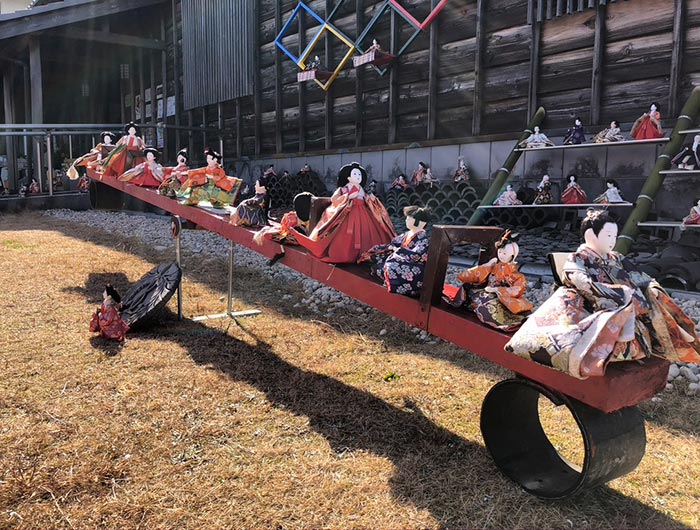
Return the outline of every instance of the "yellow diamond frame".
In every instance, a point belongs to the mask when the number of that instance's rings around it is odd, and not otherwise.
[[[316,79],[313,80],[326,92],[330,86],[348,61],[352,56],[356,50],[354,43],[347,38],[332,25],[325,23],[324,25],[307,47],[306,52],[299,60],[298,65],[302,70],[306,67],[305,63],[309,56],[324,33],[327,31],[331,33],[347,46],[349,50],[340,62],[327,81],[323,83]]]

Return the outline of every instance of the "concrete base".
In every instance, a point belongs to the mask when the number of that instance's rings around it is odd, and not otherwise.
[[[0,197],[0,212],[8,213],[21,211],[27,209],[34,210],[58,209],[63,208],[75,210],[87,210],[91,208],[89,194],[76,192],[59,192],[50,197],[48,194],[30,195],[25,197],[13,196],[6,196]]]

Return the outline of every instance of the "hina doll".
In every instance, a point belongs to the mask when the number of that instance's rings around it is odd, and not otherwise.
[[[208,165],[202,168],[187,170],[187,179],[182,185],[176,196],[185,205],[198,205],[200,201],[209,201],[214,208],[223,208],[234,203],[242,181],[238,178],[226,176],[225,172],[220,163],[222,155],[211,149],[206,149],[205,154]]]
[[[545,134],[541,132],[539,126],[535,126],[534,131],[528,138],[522,141],[518,145],[522,148],[539,148],[547,146],[554,146],[554,144]]]
[[[517,194],[513,189],[512,184],[507,184],[505,189],[495,200],[493,204],[495,206],[509,206],[520,205],[523,203],[518,199]]]
[[[231,215],[230,224],[238,226],[264,226],[268,224],[268,201],[267,186],[268,182],[267,178],[263,176],[255,182],[255,194],[253,197],[243,200],[236,208],[235,212]]]
[[[158,188],[163,183],[164,173],[163,167],[158,162],[159,152],[154,147],[148,147],[143,152],[147,160],[126,171],[118,177],[118,181],[127,182],[138,186],[147,187],[151,187]]]
[[[561,203],[566,204],[584,204],[587,200],[587,195],[580,185],[578,183],[578,177],[575,175],[569,175],[569,183],[561,194]]]
[[[298,243],[323,261],[331,263],[355,263],[362,253],[376,245],[389,243],[395,236],[392,223],[384,206],[374,195],[366,194],[364,189],[367,179],[367,172],[359,163],[355,162],[341,167],[338,177],[338,187],[331,197],[331,203],[324,211],[319,222],[308,237],[301,234],[296,235]]]
[[[429,243],[429,237],[425,231],[426,226],[433,216],[428,208],[423,208],[416,206],[409,206],[404,208],[403,212],[406,217],[406,226],[408,231],[394,238],[388,243],[374,246],[360,256],[358,263],[369,261],[371,265],[371,273],[381,279],[389,292],[415,297],[419,296],[423,283]]]
[[[464,162],[464,158],[460,156],[458,159],[458,166],[454,174],[453,178],[453,182],[457,183],[460,182],[469,182],[470,176],[467,167]]]
[[[32,178],[27,190],[26,193],[31,195],[32,194],[39,194],[40,192],[40,188],[38,183],[36,179]]]
[[[78,192],[83,193],[85,193],[89,192],[90,184],[90,180],[88,176],[87,175],[83,175],[79,180],[77,184],[77,188]]]
[[[584,128],[582,124],[581,119],[577,116],[573,127],[568,129],[563,139],[563,145],[569,145],[581,144],[586,141]]]
[[[391,185],[390,190],[396,190],[401,191],[407,189],[408,185],[405,174],[399,174],[393,181]]]
[[[146,148],[144,140],[138,135],[139,129],[135,123],[131,122],[125,125],[126,134],[117,141],[116,146],[109,155],[103,162],[104,172],[107,175],[119,176],[120,175],[144,161],[144,157],[143,150]]]
[[[167,196],[171,198],[175,198],[183,183],[187,180],[187,176],[189,159],[188,153],[186,149],[182,149],[178,153],[176,158],[177,162],[177,166],[163,168],[163,181],[157,191],[162,195]]]
[[[507,229],[496,245],[497,257],[484,264],[470,268],[459,274],[458,278],[463,284],[452,299],[447,302],[456,307],[465,306],[476,315],[481,322],[495,328],[509,332],[516,330],[528,316],[533,306],[525,297],[527,286],[526,277],[518,271],[516,260],[519,250],[517,242],[518,235]]]
[[[700,225],[700,198],[698,198],[695,205],[691,209],[688,216],[684,217],[680,229],[685,230],[687,226],[692,225]]]
[[[700,157],[697,149],[700,147],[700,135],[695,135],[692,143],[686,144],[678,154],[672,159],[672,163],[680,169],[693,170],[700,167]]]
[[[652,103],[649,110],[640,116],[634,123],[631,130],[630,135],[636,140],[651,139],[662,138],[664,133],[660,123],[661,118],[657,103]]]
[[[621,194],[619,190],[619,186],[616,180],[612,179],[606,179],[606,186],[607,188],[604,193],[595,198],[593,202],[595,203],[602,204],[623,203],[625,201]]]
[[[96,170],[99,172],[103,172],[102,163],[112,152],[117,146],[113,143],[115,138],[114,134],[108,131],[101,133],[102,142],[97,144],[90,152],[78,158],[72,163],[67,172],[69,179],[76,180],[80,177],[76,168],[81,166]]]
[[[416,187],[423,184],[426,179],[426,176],[429,169],[428,165],[421,161],[418,167],[414,172],[411,179],[411,184]]]
[[[296,195],[293,200],[294,210],[289,212],[285,213],[279,223],[271,221],[269,225],[263,227],[254,234],[253,239],[257,244],[262,246],[265,238],[280,243],[280,252],[275,255],[267,264],[272,265],[285,255],[283,244],[298,244],[296,234],[300,233],[304,235],[308,234],[308,230],[311,206],[313,195],[307,191]]]
[[[570,256],[562,268],[562,286],[533,313],[506,345],[506,350],[565,372],[574,377],[603,376],[609,362],[645,359],[653,354],[673,362],[700,362],[700,342],[695,332],[694,322],[683,312],[653,278],[637,270],[618,253],[612,250],[617,240],[618,226],[607,211],[590,208],[582,222],[581,229],[585,242]]]
[[[130,328],[121,317],[121,297],[111,284],[107,284],[103,294],[103,301],[100,309],[93,314],[90,324],[90,331],[95,332],[99,332],[102,337],[123,342],[126,333]]]
[[[538,205],[547,204],[551,204],[553,200],[551,189],[552,186],[549,175],[543,175],[542,179],[537,188],[537,192],[533,204]]]
[[[607,143],[612,142],[625,141],[625,137],[621,134],[618,120],[612,120],[609,127],[603,130],[596,134],[593,138],[593,143]]]

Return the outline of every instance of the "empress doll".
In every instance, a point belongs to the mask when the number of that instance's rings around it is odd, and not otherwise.
[[[538,205],[547,204],[551,204],[553,201],[551,189],[552,186],[549,175],[543,175],[542,179],[537,188],[537,193],[533,202],[533,204]]]
[[[578,177],[575,175],[569,175],[569,183],[561,194],[561,203],[566,204],[584,204],[587,200],[587,195],[580,185],[578,183]]]
[[[527,282],[525,276],[518,271],[516,260],[519,249],[516,240],[518,236],[507,230],[496,244],[497,257],[484,264],[467,269],[458,275],[462,285],[453,298],[447,301],[455,307],[465,306],[477,316],[482,323],[504,331],[513,331],[521,325],[533,307],[525,297]]]
[[[399,174],[393,181],[391,185],[390,190],[397,190],[399,191],[407,189],[408,185],[405,174]]]
[[[458,166],[454,174],[453,178],[453,182],[457,183],[460,182],[469,182],[470,178],[469,172],[464,162],[464,158],[460,156],[458,159]]]
[[[573,127],[568,129],[566,134],[563,139],[563,144],[566,145],[582,144],[586,141],[584,128],[582,124],[581,119],[577,116]]]
[[[153,187],[157,188],[162,184],[164,176],[163,168],[158,162],[159,152],[154,147],[149,147],[144,150],[146,161],[139,164],[129,170],[118,176],[118,180],[124,182],[128,182],[135,185],[146,187]]]
[[[654,102],[651,104],[650,109],[637,119],[633,125],[630,134],[635,140],[662,138],[664,135],[660,122],[661,117],[658,108],[658,104]]]
[[[419,162],[419,166],[413,174],[412,177],[411,182],[415,187],[426,186],[430,188],[439,181],[434,177],[430,168],[427,164],[423,162]]]
[[[95,332],[99,331],[102,337],[119,341],[123,341],[126,333],[130,328],[121,317],[120,311],[121,297],[111,284],[107,284],[103,294],[103,301],[100,309],[93,314],[90,324],[90,331]]]
[[[604,375],[608,363],[615,361],[634,361],[655,355],[674,362],[700,362],[700,342],[695,332],[695,325],[653,278],[637,270],[618,253],[612,250],[617,240],[618,226],[607,211],[590,208],[580,227],[585,241],[568,259],[563,268],[561,287],[534,312],[506,345],[506,350],[560,370],[578,378]]]
[[[360,256],[358,263],[369,261],[371,265],[371,273],[381,279],[389,292],[415,297],[419,296],[423,283],[429,243],[429,238],[425,231],[426,226],[433,216],[428,208],[423,208],[416,206],[409,206],[404,208],[403,212],[406,217],[406,226],[408,231],[392,239],[390,243],[374,246]]]
[[[182,185],[176,196],[185,205],[198,205],[200,201],[209,201],[214,208],[223,208],[234,203],[241,185],[241,179],[226,176],[225,172],[220,163],[222,155],[211,149],[207,149],[205,154],[208,165],[202,168],[187,170],[187,179]]]
[[[231,215],[230,224],[241,226],[264,226],[268,224],[268,214],[267,207],[268,201],[267,186],[268,182],[267,177],[263,176],[255,182],[255,194],[253,197],[243,200],[236,208],[235,212]]]
[[[176,159],[177,161],[177,166],[163,168],[163,181],[159,187],[158,192],[163,195],[173,198],[175,198],[183,183],[187,180],[187,176],[189,159],[187,149],[183,149],[178,152]]]
[[[606,190],[600,195],[594,199],[593,203],[604,204],[623,203],[625,201],[620,192],[618,184],[616,180],[612,179],[606,179]]]
[[[625,141],[625,139],[621,132],[618,120],[612,120],[610,124],[609,128],[604,129],[598,133],[593,137],[593,143],[607,143],[612,142]]]
[[[331,198],[331,203],[324,211],[319,222],[308,237],[301,234],[296,235],[297,242],[323,261],[331,263],[355,263],[362,253],[376,245],[389,243],[395,235],[388,213],[380,201],[373,195],[365,193],[364,189],[367,179],[367,172],[359,163],[355,162],[341,167],[338,177],[338,187]]]
[[[691,209],[688,215],[682,219],[681,230],[685,230],[687,226],[692,225],[700,225],[700,198],[695,200],[695,205]]]
[[[67,172],[69,179],[74,180],[80,179],[76,168],[81,166],[95,169],[99,172],[103,172],[102,163],[112,152],[117,146],[113,143],[115,138],[114,134],[108,131],[104,131],[100,135],[102,142],[98,144],[86,154],[78,158],[72,163]]]
[[[513,189],[512,184],[507,184],[505,189],[495,200],[493,204],[495,206],[507,206],[520,205],[523,203],[518,199],[517,194]]]
[[[542,133],[539,126],[535,126],[534,131],[529,137],[519,143],[519,147],[524,148],[538,148],[548,146],[552,146],[555,144],[543,133]]]
[[[125,125],[125,134],[117,141],[115,149],[111,152],[107,158],[103,160],[104,174],[109,175],[118,176],[144,161],[144,156],[143,151],[146,147],[144,140],[138,136],[139,131],[138,127],[133,121]]]

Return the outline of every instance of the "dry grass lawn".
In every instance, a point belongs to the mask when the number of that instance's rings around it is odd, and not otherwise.
[[[700,406],[677,390],[641,406],[647,420],[648,452],[636,472],[565,502],[543,502],[529,496],[498,472],[484,447],[479,430],[480,403],[490,387],[508,373],[451,345],[425,346],[404,326],[376,312],[366,316],[344,315],[327,322],[292,307],[303,293],[298,286],[270,284],[255,270],[237,270],[237,308],[260,308],[264,315],[239,321],[178,322],[172,313],[156,328],[128,335],[123,348],[92,335],[86,327],[108,280],[123,291],[156,264],[172,260],[172,255],[158,255],[135,240],[122,240],[100,230],[30,214],[0,215],[0,529],[59,529],[402,528],[700,528]],[[186,259],[184,287],[187,315],[222,311],[226,277],[225,261]],[[556,431],[560,420],[553,411],[548,424],[565,449],[575,456],[577,447]],[[400,377],[385,382],[389,371]]]

